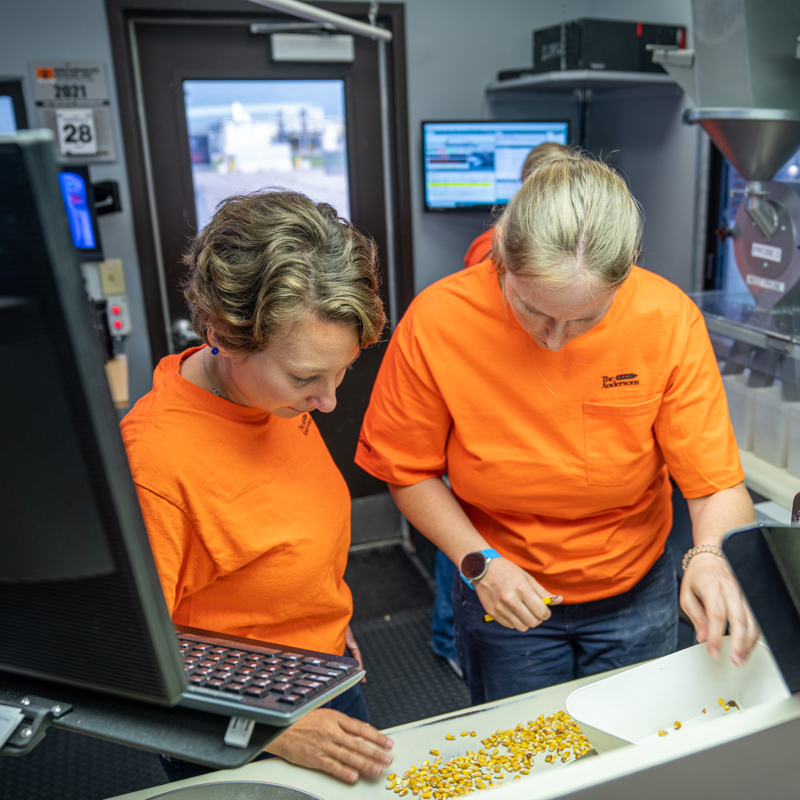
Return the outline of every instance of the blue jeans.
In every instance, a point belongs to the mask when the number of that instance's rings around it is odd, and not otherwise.
[[[435,563],[435,594],[432,613],[431,636],[431,643],[433,651],[442,658],[457,659],[453,628],[453,611],[451,595],[451,587],[455,567],[448,557],[441,551],[437,549]]]
[[[551,617],[540,625],[523,633],[483,619],[485,612],[477,596],[456,574],[452,584],[455,635],[458,654],[474,706],[670,654],[677,649],[678,606],[676,574],[669,546],[640,582],[629,591],[609,598],[578,604],[550,606]]]
[[[331,708],[353,718],[369,723],[369,716],[366,704],[360,684],[356,685],[334,698],[321,708]],[[215,768],[175,758],[158,755],[161,764],[171,782],[178,781],[214,772]],[[275,757],[263,751],[253,760],[257,761]],[[350,656],[350,652],[346,650],[345,655]]]

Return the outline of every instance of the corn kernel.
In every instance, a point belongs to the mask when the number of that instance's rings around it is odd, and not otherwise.
[[[664,730],[659,730],[658,732],[658,736],[662,737],[668,735],[668,731]]]
[[[588,751],[591,747],[572,718],[563,711],[545,718],[542,714],[535,722],[519,723],[513,728],[499,730],[481,741],[485,748],[477,751],[467,750],[465,755],[459,755],[443,763],[438,751],[429,751],[438,757],[432,766],[426,759],[421,768],[412,767],[405,773],[403,783],[395,785],[395,793],[410,792],[424,800],[440,800],[467,795],[474,791],[502,785],[508,773],[520,773],[512,777],[515,781],[530,773],[535,752],[547,751],[546,761],[554,764],[557,758],[563,763],[572,758],[571,747],[576,758]],[[461,737],[478,735],[474,732],[463,731]],[[448,734],[448,740],[455,740],[456,735]],[[500,746],[506,751],[501,755]]]
[[[455,740],[455,736],[452,734],[447,734],[445,738],[448,740]]]
[[[679,730],[682,726],[682,724],[680,721],[676,721],[673,726],[675,730]]]

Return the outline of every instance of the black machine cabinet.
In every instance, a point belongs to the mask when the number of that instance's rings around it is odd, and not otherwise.
[[[647,72],[664,72],[661,66],[652,62],[652,55],[647,49],[648,44],[681,48],[685,47],[686,28],[682,26],[583,18],[533,32],[533,68],[535,73],[548,72],[558,70],[601,70]],[[562,67],[562,38],[565,51]]]

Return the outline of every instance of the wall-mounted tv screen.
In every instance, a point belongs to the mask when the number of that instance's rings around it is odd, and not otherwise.
[[[531,122],[469,121],[427,121],[422,123],[424,158],[424,175],[425,209],[431,211],[454,210],[489,210],[494,206],[506,204],[521,185],[520,178],[523,162],[532,148],[544,142],[570,143],[568,122],[551,120]]]

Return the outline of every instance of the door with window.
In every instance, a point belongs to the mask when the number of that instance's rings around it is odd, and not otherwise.
[[[377,22],[391,28],[395,38],[382,56],[377,42],[355,35],[353,62],[274,61],[271,55],[270,31],[281,26],[296,26],[299,20],[240,1],[195,0],[170,10],[167,3],[153,1],[150,11],[134,0],[107,0],[114,47],[123,112],[129,107],[126,147],[137,218],[137,235],[154,360],[193,344],[180,284],[186,271],[181,258],[192,236],[208,221],[218,201],[230,195],[274,185],[297,190],[318,201],[325,201],[377,241],[381,260],[383,301],[401,314],[413,292],[410,233],[394,222],[410,216],[401,5],[382,10]],[[315,414],[316,421],[355,499],[385,492],[385,486],[353,465],[357,436],[382,353],[380,345],[365,351],[338,391],[338,406],[332,415]],[[334,3],[328,9],[367,21],[367,3]],[[389,103],[388,126],[382,126],[382,103]]]

